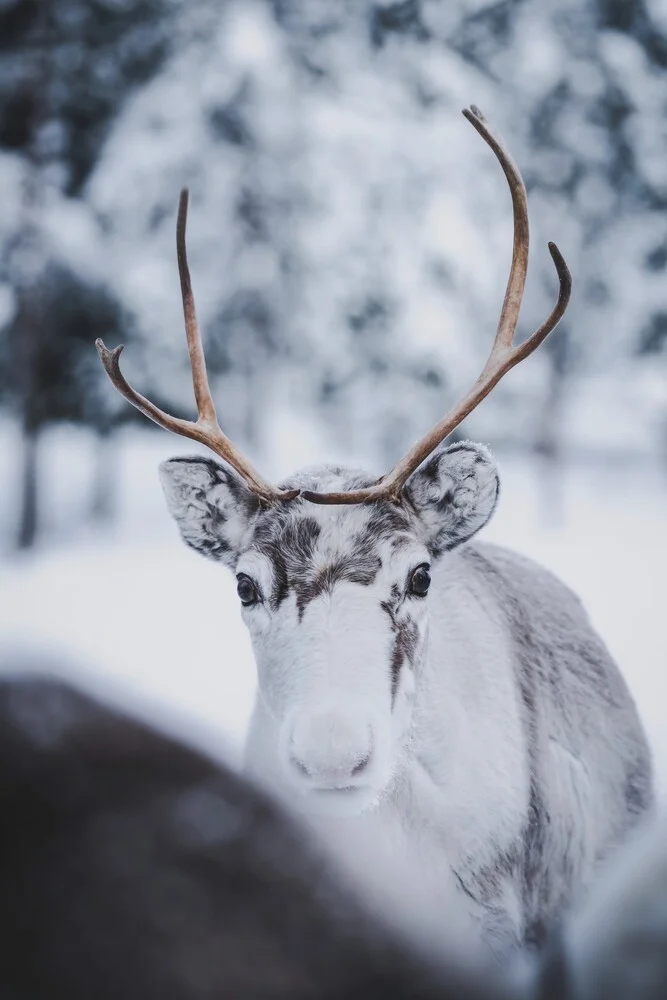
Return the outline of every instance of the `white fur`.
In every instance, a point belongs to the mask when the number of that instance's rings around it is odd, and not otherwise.
[[[539,933],[587,886],[599,862],[651,803],[650,762],[645,739],[628,691],[576,598],[546,571],[504,550],[463,545],[490,518],[498,496],[498,474],[487,450],[466,442],[438,450],[409,481],[401,510],[406,522],[379,535],[370,547],[379,567],[364,584],[344,576],[299,602],[297,585],[329,566],[352,564],[364,547],[363,534],[372,512],[368,507],[301,505],[277,513],[293,519],[290,532],[281,527],[267,552],[259,528],[273,524],[235,481],[230,495],[222,484],[232,473],[210,467],[191,478],[187,462],[166,463],[162,471],[170,505],[186,542],[253,579],[263,600],[243,610],[258,668],[259,688],[247,744],[247,767],[262,781],[285,792],[307,814],[332,841],[345,844],[349,861],[351,839],[381,845],[382,853],[405,871],[423,873],[421,897],[430,899],[433,919],[455,883],[464,908],[496,953]],[[325,491],[349,488],[356,474],[327,468],[299,473],[288,485]],[[393,700],[390,666],[398,632],[410,619],[412,634],[411,656],[402,659]],[[432,586],[426,599],[409,594],[406,584],[415,566],[431,563]],[[291,548],[290,586],[272,603],[283,546]],[[311,543],[294,544],[298,519],[307,517]]]
[[[402,670],[393,711],[387,667],[392,637],[389,619],[380,606],[381,599],[389,594],[392,581],[404,581],[411,568],[428,561],[428,552],[417,543],[397,555],[369,586],[343,581],[308,604],[300,621],[294,594],[275,612],[269,612],[266,603],[241,609],[250,633],[258,670],[260,695],[252,727],[255,731],[260,714],[274,734],[271,762],[281,768],[275,780],[287,781],[296,792],[310,797],[310,805],[316,810],[356,812],[376,801],[392,777],[408,734],[415,684],[410,668]],[[255,576],[269,592],[271,571],[268,559],[251,550],[240,558],[236,572]],[[344,550],[339,524],[327,525],[327,507],[320,509],[319,517],[324,529],[321,539],[323,553]],[[415,620],[426,630],[425,601],[412,601]],[[352,774],[354,767],[369,753],[369,764],[358,777]],[[293,765],[293,756],[308,768],[309,775]],[[343,791],[338,797],[321,794],[338,787]],[[352,787],[356,794],[345,794]]]
[[[416,861],[429,889],[431,916],[437,931],[439,903],[449,899],[452,869],[464,878],[470,869],[493,864],[499,850],[509,849],[521,834],[529,798],[529,772],[521,729],[519,704],[508,643],[489,608],[470,597],[475,581],[464,581],[457,553],[450,553],[434,568],[429,623],[428,653],[419,665],[416,699],[411,712],[409,695],[400,699],[401,720],[391,732],[391,761],[379,772],[386,794],[335,803],[299,798],[300,809],[350,817],[342,824],[314,824],[336,848],[346,839],[368,841],[381,836],[395,865],[414,872]],[[373,588],[359,588],[350,598],[344,638],[356,652],[351,672],[334,642],[330,669],[316,678],[309,674],[313,647],[292,620],[288,642],[272,652],[277,659],[289,651],[289,687],[303,683],[309,694],[305,703],[330,704],[342,695],[355,715],[361,706],[383,711],[386,726],[393,726],[387,698],[386,657],[373,641],[384,624],[372,618]],[[267,703],[267,684],[261,683],[247,744],[247,762],[252,774],[275,787],[284,786],[279,722]],[[523,913],[510,879],[502,898],[507,925],[488,931],[500,940],[490,943],[500,951],[522,935]],[[251,625],[251,633],[259,669],[270,675],[277,661],[266,657]],[[304,649],[308,658],[299,671],[291,650]],[[485,915],[466,899],[465,912],[475,911],[478,923],[484,923]],[[332,636],[325,631],[319,638],[324,647]],[[404,680],[407,688],[415,686],[406,670]],[[374,803],[372,813],[358,809]],[[345,858],[355,867],[344,847]]]

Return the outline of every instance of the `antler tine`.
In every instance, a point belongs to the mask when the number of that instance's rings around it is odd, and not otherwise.
[[[146,416],[165,429],[203,444],[233,467],[257,496],[268,502],[294,499],[300,490],[279,490],[263,479],[220,428],[209,386],[200,331],[197,320],[186,251],[186,228],[188,201],[188,190],[183,188],[180,195],[177,226],[177,253],[187,340],[198,419],[194,422],[175,417],[165,412],[131,387],[120,370],[119,359],[123,344],[109,351],[99,337],[95,343],[101,361],[112,384],[126,399]]]
[[[190,359],[196,405],[200,421],[217,425],[217,417],[209,386],[201,336],[198,323],[187,257],[186,242],[186,230],[189,194],[188,189],[182,189],[180,194],[177,221],[177,233],[176,238],[177,256],[188,351]]]
[[[398,503],[403,488],[409,477],[435,449],[479,404],[509,370],[533,352],[556,326],[566,310],[571,295],[571,275],[560,252],[554,243],[547,244],[559,278],[559,293],[557,302],[550,315],[534,333],[519,345],[512,346],[521,305],[527,270],[529,239],[529,231],[525,187],[519,171],[500,137],[491,130],[478,108],[472,106],[462,112],[495,153],[509,184],[513,204],[514,224],[513,255],[504,301],[491,352],[482,372],[472,388],[397,464],[392,470],[371,487],[343,493],[319,494],[304,490],[303,497],[311,502],[323,504],[354,504],[387,499]]]
[[[495,339],[492,348],[492,353],[502,348],[510,349],[519,316],[527,273],[529,245],[529,229],[526,188],[518,168],[500,136],[495,134],[479,109],[473,104],[470,109],[464,109],[462,113],[484,139],[494,152],[506,176],[512,199],[514,227],[512,260],[504,299]]]

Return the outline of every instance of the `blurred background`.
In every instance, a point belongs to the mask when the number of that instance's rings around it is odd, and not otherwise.
[[[667,0],[336,0],[0,0],[0,643],[59,654],[91,684],[130,698],[201,739],[226,742],[237,751],[255,686],[251,652],[238,616],[232,577],[181,547],[160,493],[155,467],[161,458],[197,450],[152,426],[110,388],[92,345],[125,343],[124,372],[139,390],[169,411],[191,417],[193,408],[175,256],[175,220],[179,188],[191,188],[188,253],[220,423],[268,477],[279,478],[302,464],[337,459],[383,471],[464,391],[481,370],[493,337],[511,256],[512,222],[507,184],[491,152],[459,113],[474,101],[504,136],[526,179],[532,225],[531,265],[519,333],[528,333],[549,313],[558,289],[546,241],[557,241],[574,275],[573,299],[563,322],[537,354],[511,373],[469,419],[460,434],[489,443],[500,461],[504,487],[499,513],[485,535],[544,561],[578,591],[632,686],[656,749],[660,780],[667,789],[667,637],[663,623],[667,572]]]

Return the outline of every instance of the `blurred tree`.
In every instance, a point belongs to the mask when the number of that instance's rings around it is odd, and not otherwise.
[[[635,359],[662,344],[667,239],[665,235],[667,118],[664,88],[667,65],[667,22],[662,5],[645,0],[630,4],[617,0],[567,0],[551,7],[536,0],[459,0],[445,6],[433,0],[377,0],[365,4],[338,5],[335,17],[325,5],[313,3],[273,4],[279,22],[289,28],[292,46],[301,46],[302,64],[318,71],[310,90],[336,87],[336,99],[343,106],[349,86],[357,102],[351,117],[364,99],[373,107],[367,81],[370,73],[385,80],[385,106],[396,105],[396,131],[404,137],[398,151],[413,179],[422,174],[421,201],[415,205],[425,222],[453,175],[444,155],[441,180],[423,172],[429,161],[426,128],[418,135],[415,123],[452,105],[452,96],[463,91],[466,70],[450,61],[453,52],[471,68],[469,94],[488,92],[493,103],[515,110],[509,134],[512,148],[522,168],[538,233],[558,238],[575,274],[575,292],[566,323],[548,340],[536,363],[545,372],[537,395],[528,371],[517,372],[496,391],[494,400],[470,421],[496,442],[530,444],[554,468],[563,457],[563,435],[585,442],[587,428],[567,418],[577,372],[619,370],[626,393],[642,392]],[[384,350],[391,355],[392,336],[409,314],[410,296],[425,295],[444,273],[449,307],[479,293],[473,281],[459,282],[450,278],[461,266],[452,255],[435,265],[426,255],[415,262],[421,277],[406,288],[370,198],[363,209],[370,254],[375,252],[375,275],[363,275],[370,300],[376,279],[392,290],[394,307],[383,323]],[[386,193],[380,207],[403,240],[411,237],[400,210],[404,192],[394,184],[392,205],[387,199],[397,172],[395,158],[385,157]],[[546,254],[541,255],[542,281],[529,283],[524,312],[530,316],[547,311],[555,280]],[[486,241],[489,256],[506,202],[491,205],[484,197],[483,165],[480,160],[477,205],[470,205],[491,238]],[[379,338],[368,323],[361,333],[347,341],[346,364],[367,364],[364,348],[367,337]],[[355,409],[347,378],[335,379],[327,368],[327,401],[343,386],[346,412]],[[489,296],[489,307],[478,306],[478,319],[489,335],[495,309]],[[606,405],[612,410],[618,403],[618,384],[611,379]],[[460,359],[452,355],[448,384],[458,384]],[[481,261],[468,251],[463,266],[471,277]],[[423,253],[424,238],[421,234],[415,248]],[[400,363],[407,372],[411,363],[404,356]],[[514,406],[502,407],[513,396]]]
[[[5,234],[4,279],[14,294],[14,316],[5,328],[5,382],[10,381],[24,436],[21,512],[16,544],[24,548],[33,544],[37,530],[38,492],[38,438],[44,426],[58,419],[79,419],[107,433],[109,425],[94,416],[99,393],[100,371],[86,371],[92,340],[109,324],[116,329],[122,310],[111,293],[101,291],[54,260],[52,240],[45,236],[44,217],[57,199],[79,197],[101,152],[104,138],[128,95],[155,72],[168,51],[170,0],[7,0],[0,7],[0,148],[18,155],[24,159],[23,210],[14,231]]]
[[[103,444],[108,440],[112,421],[110,409],[106,404],[106,386],[99,377],[99,363],[95,352],[91,350],[91,330],[113,344],[132,330],[131,318],[113,292],[103,286],[88,284],[81,276],[50,260],[45,269],[30,283],[29,295],[20,296],[19,305],[2,338],[10,358],[17,359],[28,347],[33,353],[29,361],[18,368],[31,378],[29,387],[8,377],[14,369],[11,360],[5,367],[6,384],[1,387],[7,399],[20,404],[27,446],[24,470],[24,502],[18,543],[25,547],[33,542],[37,528],[37,453],[40,434],[49,424],[59,421],[81,423],[94,429],[100,438],[101,477],[108,488],[102,495],[96,487],[93,504],[99,516],[108,516],[112,502],[111,485],[104,464],[108,456]]]
[[[532,361],[505,380],[462,430],[498,445],[532,447],[556,469],[567,447],[591,442],[591,423],[571,413],[580,372],[607,373],[606,389],[599,395],[595,446],[621,447],[607,417],[623,397],[634,418],[625,445],[634,450],[644,367],[664,359],[667,182],[665,178],[667,22],[658,0],[562,0],[557,6],[531,0],[347,0],[333,5],[322,0],[196,0],[184,6],[175,0],[5,1],[0,8],[0,145],[21,153],[32,165],[35,235],[55,197],[83,196],[100,225],[100,259],[123,259],[107,283],[137,318],[137,333],[151,332],[151,348],[131,354],[143,366],[141,388],[180,412],[192,406],[185,351],[177,312],[173,243],[175,194],[183,182],[191,183],[190,257],[207,352],[223,425],[244,444],[260,448],[282,385],[291,385],[295,409],[318,408],[325,429],[385,466],[476,376],[487,352],[500,306],[510,241],[509,200],[501,173],[488,150],[453,115],[473,98],[505,133],[526,180],[538,246],[549,237],[558,240],[575,275],[575,292],[566,322]],[[541,246],[526,292],[525,328],[546,315],[556,290],[551,264]],[[17,276],[22,266],[44,284],[53,251],[23,226],[24,247],[42,246],[40,253],[14,252],[11,288],[31,287]],[[82,288],[100,288],[100,276],[78,274]],[[27,332],[39,321],[17,302]],[[19,339],[29,360],[29,335]]]
[[[645,0],[591,0],[584,4],[568,0],[551,9],[535,0],[486,4],[464,18],[452,39],[462,53],[494,75],[503,87],[514,90],[526,124],[525,175],[531,198],[545,218],[564,222],[569,242],[567,254],[575,270],[575,300],[569,314],[569,332],[576,323],[580,336],[558,335],[547,342],[546,358],[550,360],[550,381],[536,443],[539,451],[558,451],[556,422],[562,422],[562,408],[553,401],[566,395],[564,386],[574,369],[608,368],[614,358],[623,358],[629,367],[664,315],[664,277],[667,266],[665,212],[667,205],[667,179],[663,166],[667,148],[667,105],[664,98],[667,63],[667,21],[663,5]]]
[[[44,131],[45,158],[56,173],[66,195],[79,196],[97,161],[109,128],[129,94],[155,74],[169,50],[171,14],[176,6],[175,0],[4,0],[0,8],[0,146],[27,154],[34,145],[36,131]]]
[[[262,89],[254,75],[246,70],[233,80],[230,99],[214,101],[208,110],[208,125],[214,141],[235,154],[239,167],[237,185],[231,193],[231,231],[228,238],[232,251],[233,277],[217,300],[206,327],[205,344],[209,372],[220,391],[222,417],[231,434],[247,445],[257,445],[261,438],[261,426],[266,418],[268,395],[267,374],[290,354],[286,325],[286,299],[289,282],[290,255],[288,245],[290,199],[276,195],[270,180],[276,169],[262,135]]]

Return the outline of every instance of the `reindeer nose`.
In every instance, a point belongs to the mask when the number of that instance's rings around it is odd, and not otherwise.
[[[290,760],[299,773],[309,778],[313,777],[317,777],[330,771],[337,776],[344,777],[350,768],[318,768],[309,763],[306,763],[297,756],[292,751],[290,755]],[[371,759],[371,752],[369,751],[352,767],[351,774],[353,777],[358,775],[366,769]]]
[[[371,727],[366,720],[341,713],[319,712],[300,716],[294,722],[288,744],[291,769],[303,780],[315,787],[327,788],[348,787],[369,767],[372,758],[373,738]]]

